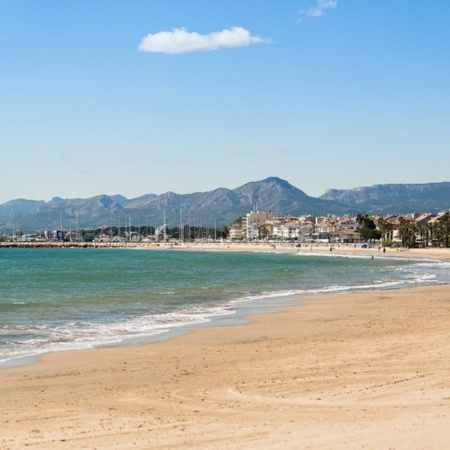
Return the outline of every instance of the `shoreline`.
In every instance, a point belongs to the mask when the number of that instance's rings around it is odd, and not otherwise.
[[[179,446],[183,448],[378,448],[445,448],[450,436],[447,430],[450,402],[449,364],[445,357],[450,350],[450,286],[424,286],[402,290],[363,291],[306,298],[300,305],[277,308],[267,313],[243,318],[251,320],[251,324],[220,327],[211,326],[196,328],[188,333],[158,342],[133,346],[51,353],[43,355],[37,363],[0,369],[1,447],[6,449],[27,448],[43,449],[70,448],[162,448]],[[431,248],[401,252],[401,256],[449,258]],[[346,249],[353,254],[375,254],[373,249]],[[205,244],[188,249],[217,250]],[[393,250],[386,255],[400,256]]]
[[[423,248],[410,248],[412,249],[386,247],[384,253],[380,244],[374,244],[370,247],[364,249],[358,244],[333,244],[317,243],[309,244],[303,243],[298,248],[294,243],[230,242],[167,242],[155,243],[133,242],[129,243],[59,242],[0,242],[0,248],[45,249],[136,249],[143,250],[147,249],[160,250],[198,250],[221,251],[255,251],[296,252],[311,252],[342,254],[393,256],[418,257],[425,257],[445,259],[450,259],[450,248],[429,247]]]
[[[326,244],[306,245],[299,247],[289,243],[283,243],[276,245],[268,243],[217,243],[213,242],[199,243],[158,244],[150,243],[138,244],[116,244],[115,248],[108,244],[104,244],[87,247],[82,243],[79,248],[108,249],[169,251],[241,252],[300,253],[328,256],[343,256],[348,255],[371,258],[380,257],[386,258],[393,257],[397,258],[410,257],[417,259],[450,259],[450,248],[415,249],[402,251],[394,249],[388,249],[383,253],[381,248],[363,248],[358,245],[350,244],[333,245],[330,252],[330,245]],[[48,353],[93,350],[107,348],[125,348],[155,343],[172,339],[174,337],[187,334],[198,328],[207,328],[219,326],[236,326],[246,322],[246,316],[251,315],[267,314],[270,310],[275,310],[287,304],[293,304],[318,295],[339,295],[356,291],[350,287],[340,292],[297,293],[293,293],[280,302],[280,296],[274,301],[272,297],[262,298],[250,302],[238,303],[233,307],[234,315],[213,315],[209,321],[183,325],[169,329],[165,332],[138,338],[126,338],[122,341],[112,344],[101,344],[91,347],[74,348],[70,350],[60,349],[47,350],[39,353],[20,356],[15,359],[0,364],[0,372],[11,367],[17,367],[39,363],[42,356]],[[68,243],[62,244],[57,242],[46,243],[42,248],[40,242],[37,247],[32,243],[16,243],[19,248],[73,249]],[[391,287],[377,287],[378,290],[389,290]],[[365,288],[356,288],[364,292]],[[368,288],[369,292],[374,288]]]
[[[6,369],[0,371],[1,446],[6,449],[29,448],[39,449],[68,448],[189,448],[386,448],[445,448],[449,440],[448,420],[450,405],[449,361],[445,357],[450,349],[450,286],[429,286],[395,291],[377,291],[316,297],[299,306],[281,308],[277,313],[250,317],[252,325],[220,328],[202,328],[167,341],[128,348],[92,350],[47,354],[37,364]]]

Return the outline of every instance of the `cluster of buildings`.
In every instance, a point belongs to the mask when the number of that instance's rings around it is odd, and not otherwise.
[[[252,211],[245,216],[240,223],[235,223],[230,228],[228,237],[232,240],[258,240],[262,239],[285,240],[294,240],[300,242],[345,243],[362,243],[367,241],[357,229],[361,227],[356,216],[346,215],[340,217],[332,215],[324,216],[307,215],[282,217],[275,215],[270,211]],[[402,216],[402,220],[415,222],[418,226],[424,227],[440,218],[438,214],[426,213],[421,215],[415,213]],[[392,241],[398,240],[398,228],[400,221],[400,216],[392,215],[388,216],[371,216],[376,228],[381,217],[384,223],[391,225],[391,237]]]
[[[228,227],[228,236],[223,235],[219,238],[234,241],[253,241],[258,240],[291,241],[302,243],[318,243],[331,244],[335,243],[352,244],[359,244],[376,241],[382,236],[383,242],[397,243],[402,241],[401,234],[401,227],[410,223],[415,234],[414,243],[428,245],[433,245],[433,227],[444,213],[437,214],[431,213],[420,214],[416,213],[400,216],[393,215],[383,216],[363,216],[370,219],[373,229],[365,229],[364,235],[360,232],[363,227],[361,223],[361,216],[348,215],[338,216],[333,215],[321,216],[316,215],[284,216],[275,215],[270,211],[250,211],[245,217]],[[154,235],[141,235],[141,231],[123,229],[113,236],[111,228],[108,232],[102,228],[97,234],[81,236],[76,232],[57,230],[33,234],[0,235],[0,241],[33,242],[65,241],[78,242],[83,241],[124,243],[125,242],[148,242],[153,241],[180,240],[179,234],[166,234],[166,225],[154,231]],[[207,239],[217,239],[214,234]]]

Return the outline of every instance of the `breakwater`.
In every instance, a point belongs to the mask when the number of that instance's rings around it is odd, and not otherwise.
[[[176,246],[178,243],[162,243],[164,244],[156,243],[132,242],[71,242],[49,241],[43,242],[0,242],[0,248],[157,248],[161,246]]]

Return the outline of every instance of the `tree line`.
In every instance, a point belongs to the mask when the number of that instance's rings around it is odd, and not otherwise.
[[[404,247],[415,247],[420,243],[425,243],[440,247],[450,247],[450,212],[446,212],[435,220],[423,225],[419,224],[414,220],[403,217],[398,217],[398,223],[394,224],[382,218],[378,218],[378,224],[376,225],[373,219],[366,214],[359,214],[356,219],[359,226],[357,229],[366,240],[381,240],[382,245],[389,245],[393,243],[394,237],[394,231],[397,231],[397,235]]]

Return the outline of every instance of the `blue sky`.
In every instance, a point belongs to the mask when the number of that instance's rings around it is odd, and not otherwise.
[[[387,183],[414,183],[450,181],[450,1],[287,0],[3,0],[0,6],[0,203],[17,198],[48,200],[55,196],[70,198],[119,193],[131,198],[150,193],[207,191],[220,187],[232,188],[271,176],[281,177],[310,195],[319,196],[328,188],[340,189]]]

